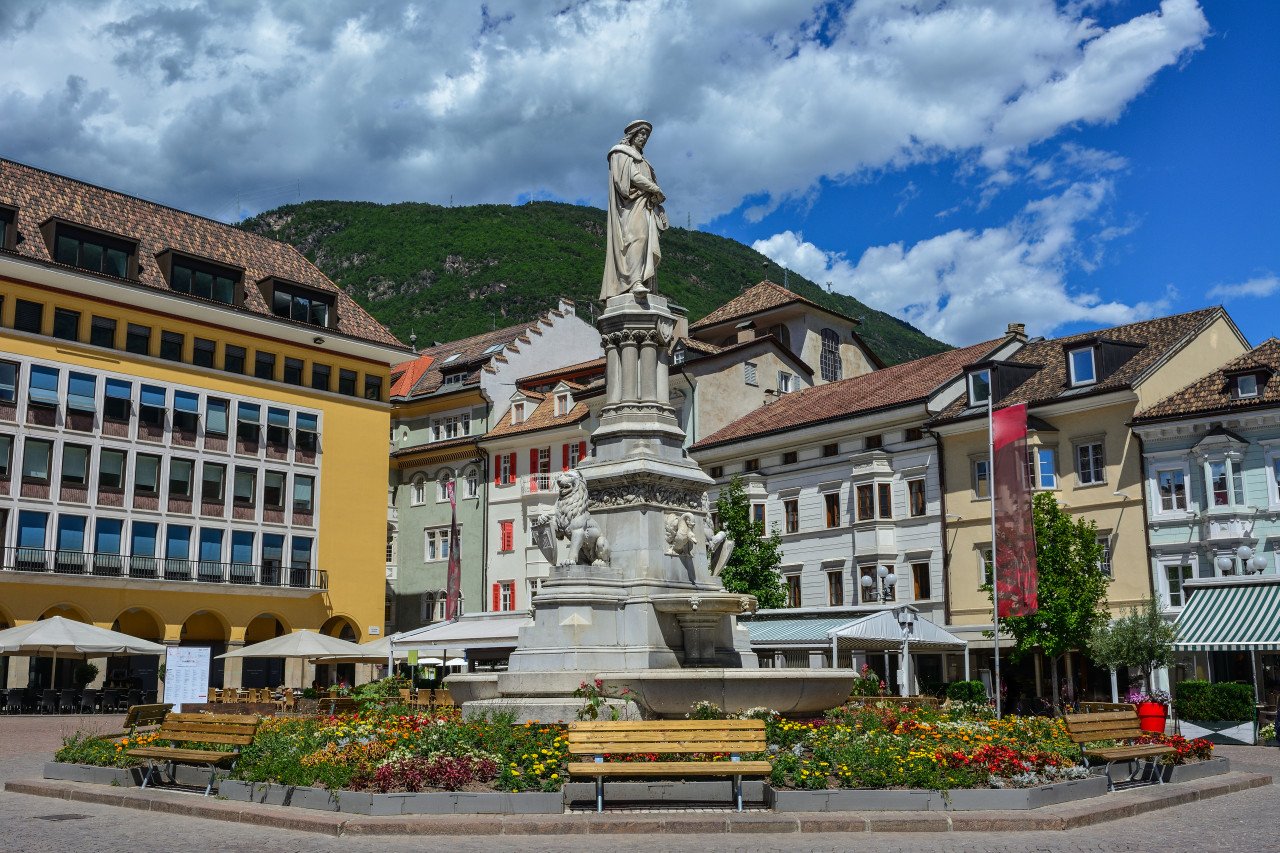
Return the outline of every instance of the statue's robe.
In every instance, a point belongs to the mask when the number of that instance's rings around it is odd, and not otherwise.
[[[610,177],[607,213],[607,251],[600,298],[604,300],[629,291],[642,282],[649,290],[661,258],[658,233],[668,226],[663,207],[652,202],[651,194],[661,192],[652,169],[639,150],[630,145],[618,143],[608,153]]]

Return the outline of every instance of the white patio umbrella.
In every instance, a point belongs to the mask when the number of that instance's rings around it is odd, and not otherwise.
[[[366,651],[358,644],[309,630],[299,630],[291,633],[240,648],[217,656],[221,659],[239,658],[284,657],[311,660],[323,659],[333,662],[339,660],[345,661],[353,659],[363,660],[368,657]]]
[[[459,657],[455,657],[446,661],[445,665],[449,667],[462,666],[466,666],[467,662],[465,658]]]
[[[57,616],[46,619],[0,631],[0,655],[17,656],[40,656],[51,654],[53,658],[53,675],[56,679],[56,663],[59,656],[81,659],[119,654],[161,655],[166,650],[163,645],[107,629]]]

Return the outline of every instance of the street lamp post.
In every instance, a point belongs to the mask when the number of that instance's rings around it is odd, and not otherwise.
[[[895,614],[903,633],[903,639],[901,655],[902,659],[899,678],[900,682],[900,695],[905,697],[911,694],[910,643],[915,620],[915,613],[909,605],[898,608]]]
[[[885,602],[893,600],[893,593],[898,577],[885,566],[881,565],[876,567],[876,579],[864,574],[861,578],[860,583],[867,595],[866,597],[873,601]]]

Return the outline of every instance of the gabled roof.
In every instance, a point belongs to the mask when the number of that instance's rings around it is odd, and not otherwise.
[[[756,284],[722,306],[691,325],[691,330],[698,330],[754,315],[792,303],[801,303],[829,314],[843,318],[856,325],[858,320],[821,305],[780,285],[766,279]]]
[[[1023,403],[1034,405],[1131,388],[1189,340],[1226,314],[1220,306],[1065,337],[1030,341],[1011,357],[1019,364],[1039,367],[1019,385],[996,402],[997,407]],[[1066,352],[1075,346],[1103,338],[1111,341],[1139,345],[1131,356],[1110,375],[1095,384],[1075,387],[1069,385]],[[939,423],[986,415],[986,406],[969,407],[967,395],[963,395],[945,408],[933,421]]]
[[[430,358],[431,362],[414,383],[402,394],[393,396],[413,398],[429,395],[441,389],[445,374],[463,373],[463,380],[456,386],[450,386],[450,391],[479,385],[480,371],[490,366],[497,359],[503,359],[503,351],[514,344],[525,343],[542,334],[540,326],[551,319],[566,316],[562,311],[554,310],[542,314],[533,321],[499,329],[451,342],[436,345],[421,351],[419,359]]]
[[[531,413],[527,413],[526,419],[517,425],[512,423],[509,409],[484,436],[484,440],[506,437],[579,423],[589,417],[589,409],[586,404],[576,401],[566,414],[555,416],[555,402],[553,394],[537,395],[530,392],[521,392],[533,400],[540,401]]]
[[[268,278],[283,278],[333,295],[337,318],[337,333],[389,346],[404,347],[394,336],[292,246],[206,218],[8,160],[0,159],[0,204],[18,208],[16,226],[23,239],[12,254],[50,266],[72,270],[52,259],[40,227],[53,218],[137,242],[140,267],[137,280],[125,280],[77,269],[77,273],[127,285],[157,289],[197,302],[209,302],[201,297],[171,291],[155,258],[170,250],[243,270],[244,302],[238,309],[294,325],[308,325],[275,316],[256,283]]]
[[[826,422],[849,418],[875,411],[925,400],[939,386],[958,376],[964,365],[988,355],[1006,339],[997,339],[907,362],[859,376],[809,388],[783,395],[776,401],[749,413],[693,445],[690,450],[697,451]]]
[[[605,367],[605,361],[604,356],[594,359],[522,377],[517,380],[518,387],[523,388],[565,381],[575,385],[582,385],[582,383],[574,380],[603,374]]]
[[[679,368],[730,355],[757,345],[761,345],[774,349],[778,355],[800,371],[812,377],[814,369],[803,361],[798,354],[781,343],[778,338],[771,334],[766,334],[749,340],[703,350],[703,343],[681,338],[682,341],[696,343],[698,346],[686,346],[686,359],[683,365],[672,365]],[[689,357],[688,353],[692,353],[696,357]]]
[[[1272,337],[1251,350],[1137,413],[1134,422],[1146,422],[1198,415],[1243,411],[1280,405],[1280,361],[1280,340]],[[1254,371],[1273,374],[1266,382],[1259,382],[1257,397],[1238,399],[1232,397],[1229,378]]]
[[[434,361],[433,357],[429,355],[421,355],[413,360],[396,366],[392,371],[391,378],[390,397],[404,396],[412,388]]]

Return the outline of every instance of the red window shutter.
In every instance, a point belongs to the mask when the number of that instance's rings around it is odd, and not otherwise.
[[[494,482],[495,486],[502,484],[501,477],[501,458],[498,454],[493,457],[494,475]]]
[[[513,521],[500,521],[500,542],[502,551],[513,551]]]
[[[586,457],[587,452],[586,447],[586,441],[584,440],[579,442],[578,459],[579,465]]]
[[[532,476],[539,473],[538,468],[539,455],[537,449],[530,449],[530,472],[531,476],[530,483],[530,490],[536,492],[537,490],[537,478]]]
[[[508,482],[514,484],[517,480],[517,458],[514,452],[508,455],[509,461]]]
[[[562,470],[567,472],[570,468],[570,453],[568,444],[562,444]]]
[[[516,585],[514,582],[510,582],[509,590],[510,594],[509,596],[510,600],[510,609],[514,611],[517,609],[516,598]]]
[[[500,608],[500,586],[497,582],[492,585],[492,610],[497,612]]]

